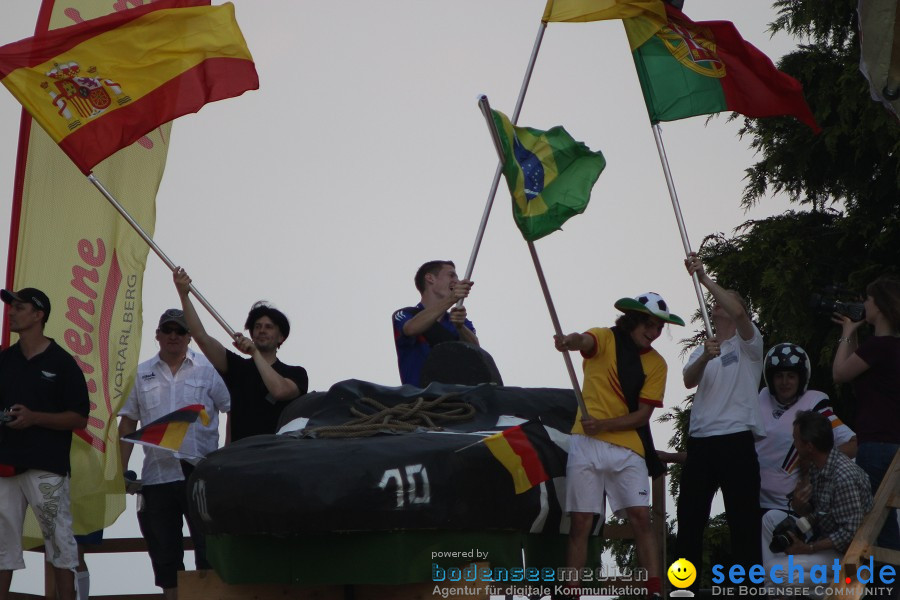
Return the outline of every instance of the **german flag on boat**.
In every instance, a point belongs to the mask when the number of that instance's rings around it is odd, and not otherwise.
[[[537,420],[531,420],[484,439],[484,441],[491,453],[510,473],[513,479],[516,494],[520,494],[543,482],[553,478],[565,475],[567,456],[567,452],[553,440],[546,427]]]

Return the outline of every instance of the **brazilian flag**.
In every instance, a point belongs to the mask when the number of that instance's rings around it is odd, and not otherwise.
[[[607,164],[601,152],[593,152],[583,143],[575,141],[562,127],[558,126],[546,131],[514,126],[503,113],[492,109],[493,119],[499,134],[503,152],[503,170],[512,198],[513,217],[526,241],[535,241],[557,230],[571,217],[584,211],[589,201],[592,187]]]

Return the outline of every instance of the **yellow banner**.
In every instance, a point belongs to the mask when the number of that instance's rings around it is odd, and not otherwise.
[[[91,410],[88,427],[73,434],[71,494],[76,534],[84,534],[110,526],[124,509],[125,503],[117,439],[116,415],[131,388],[139,359],[142,326],[141,309],[142,283],[148,248],[42,129],[32,123],[25,160],[13,289],[30,286],[42,289],[50,297],[53,309],[45,332],[75,357],[84,372],[90,392]],[[165,166],[170,128],[167,124],[97,165],[93,171],[150,235],[155,223],[155,198]],[[50,29],[73,24],[73,18],[93,18],[109,12],[113,6],[127,8],[126,3],[103,0],[67,0],[53,5]],[[26,526],[26,543],[33,547],[42,542],[37,523],[30,511]]]

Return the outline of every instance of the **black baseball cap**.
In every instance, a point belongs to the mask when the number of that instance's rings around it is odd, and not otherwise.
[[[186,322],[183,311],[179,309],[172,308],[167,310],[161,315],[158,326],[160,328],[167,323],[174,323],[189,333],[189,328]]]
[[[4,289],[0,291],[0,298],[4,303],[9,304],[15,301],[31,304],[37,309],[45,312],[45,319],[49,317],[51,310],[51,305],[49,299],[45,293],[38,289],[37,288],[24,288],[16,292],[12,292]]]

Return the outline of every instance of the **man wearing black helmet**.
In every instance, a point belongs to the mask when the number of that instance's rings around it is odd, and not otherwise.
[[[811,372],[809,357],[803,348],[793,343],[781,343],[772,347],[765,357],[764,366],[765,386],[759,393],[760,419],[765,429],[766,437],[756,440],[756,448],[760,465],[761,488],[760,495],[760,505],[763,512],[774,509],[789,511],[788,497],[796,488],[801,471],[798,452],[793,439],[793,421],[800,411],[814,410],[827,417],[832,427],[835,447],[851,458],[856,454],[856,437],[853,431],[839,419],[832,409],[828,396],[821,392],[808,389]]]

